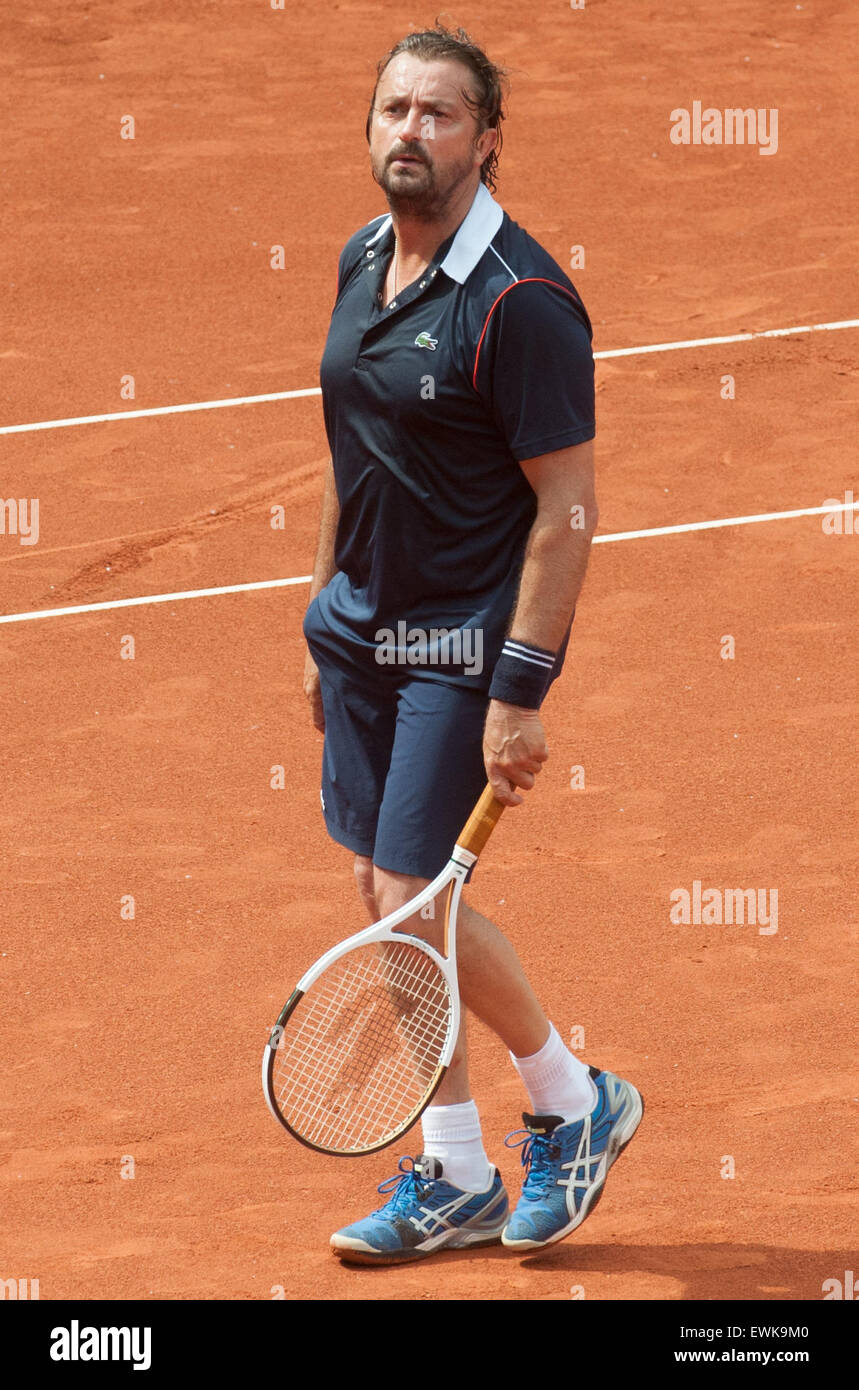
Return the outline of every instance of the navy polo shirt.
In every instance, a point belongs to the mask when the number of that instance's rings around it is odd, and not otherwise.
[[[589,440],[595,435],[591,322],[571,281],[547,252],[506,214],[481,183],[466,218],[438,250],[424,273],[386,306],[381,295],[394,247],[392,218],[378,218],[352,235],[340,255],[337,294],[320,372],[325,422],[340,509],[335,548],[336,574],[318,597],[314,639],[332,658],[371,680],[405,673],[487,690],[512,617],[527,537],[536,515],[536,497],[517,462]],[[388,646],[384,665],[377,658],[381,643]],[[552,676],[559,674],[566,638]]]

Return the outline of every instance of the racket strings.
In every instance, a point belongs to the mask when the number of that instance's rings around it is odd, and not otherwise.
[[[290,1016],[274,1058],[272,1082],[277,1103],[291,1128],[312,1144],[337,1152],[367,1149],[396,1136],[420,1104],[438,1074],[440,1059],[452,1022],[452,1001],[444,973],[425,951],[405,943],[385,942],[359,947],[338,960],[315,982]]]

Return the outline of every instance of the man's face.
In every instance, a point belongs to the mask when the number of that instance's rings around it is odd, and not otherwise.
[[[423,61],[413,56],[400,55],[388,65],[378,83],[370,132],[370,153],[373,176],[386,193],[391,211],[431,221],[443,214],[463,182],[473,175],[497,142],[497,132],[489,129],[478,136],[478,122],[461,95],[464,88],[474,97],[472,74],[464,65],[453,60]]]

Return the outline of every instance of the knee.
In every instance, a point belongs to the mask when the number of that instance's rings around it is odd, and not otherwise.
[[[357,887],[362,900],[374,921],[380,915],[378,910],[374,886],[374,873],[372,859],[368,856],[356,855],[354,862],[354,871]]]
[[[429,880],[385,870],[375,867],[374,872],[374,896],[379,909],[380,917],[384,917],[400,909],[428,885]]]

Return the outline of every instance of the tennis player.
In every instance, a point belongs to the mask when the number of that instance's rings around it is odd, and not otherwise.
[[[487,778],[499,800],[514,807],[534,785],[548,754],[539,708],[561,669],[597,519],[593,477],[594,393],[590,322],[565,271],[492,198],[500,146],[504,76],[463,31],[440,27],[403,38],[380,62],[367,123],[371,170],[391,209],[349,237],[340,257],[336,299],[321,367],[324,418],[331,451],[305,636],[309,647],[304,686],[317,728],[325,731],[321,799],[329,835],[353,853],[357,887],[372,922],[404,905],[440,871]],[[462,1000],[504,1042],[531,1106],[507,1145],[520,1148],[525,1180],[515,1210],[484,1147],[478,1110],[469,1090],[465,1022],[452,1065],[422,1121],[424,1151],[379,1187],[385,1204],[331,1236],[340,1257],[364,1264],[409,1261],[442,1249],[497,1243],[524,1251],[554,1243],[578,1227],[597,1203],[609,1168],[640,1123],[643,1102],[634,1086],[575,1057],[547,1018],[510,943],[496,926],[463,902],[459,916],[458,963]],[[441,923],[420,919],[409,929],[439,945]]]

